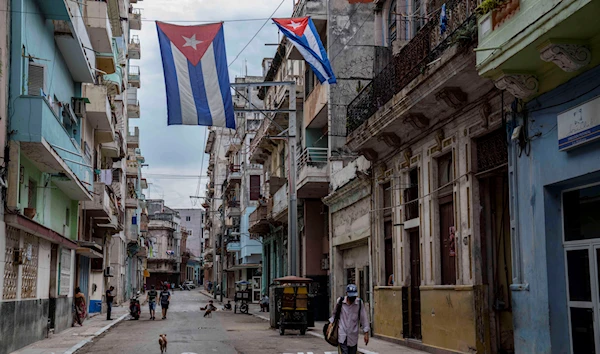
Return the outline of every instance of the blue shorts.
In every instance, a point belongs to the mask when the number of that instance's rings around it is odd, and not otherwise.
[[[155,311],[156,307],[156,302],[154,302],[150,301],[149,304],[149,310],[151,311]]]

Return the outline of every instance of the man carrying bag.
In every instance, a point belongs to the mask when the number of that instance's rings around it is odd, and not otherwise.
[[[364,333],[364,341],[366,346],[369,341],[369,335],[370,327],[366,310],[362,305],[362,300],[357,298],[358,294],[356,285],[350,283],[346,288],[347,296],[338,299],[333,315],[325,325],[323,329],[325,338],[328,343],[332,345],[337,346],[341,354],[356,354],[358,341],[359,330],[361,325]]]

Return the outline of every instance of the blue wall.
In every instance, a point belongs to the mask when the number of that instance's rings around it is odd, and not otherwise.
[[[525,150],[516,161],[517,175],[517,186],[511,184],[511,195],[518,203],[518,211],[522,274],[521,283],[530,285],[528,291],[513,291],[513,309],[516,353],[570,353],[564,257],[562,242],[561,192],[565,189],[600,181],[600,142],[596,142],[565,152],[558,151],[557,124],[557,115],[600,95],[600,66],[583,74],[550,92],[532,101],[527,105],[528,117],[528,135],[531,139],[531,150],[528,156]],[[513,143],[508,146],[511,153],[520,148]],[[523,124],[522,116],[517,123]]]
[[[245,210],[241,217],[240,222],[240,231],[241,235],[240,238],[241,256],[244,263],[255,263],[255,261],[248,258],[254,255],[259,255],[257,259],[261,259],[262,249],[262,245],[259,241],[255,240],[251,240],[249,237],[249,215],[256,210],[256,206],[247,206]]]

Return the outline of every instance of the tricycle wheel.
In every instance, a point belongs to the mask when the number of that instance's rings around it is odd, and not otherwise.
[[[281,326],[280,324],[279,328],[279,332],[282,337],[285,333],[285,330],[282,324]]]
[[[240,312],[246,314],[247,314],[249,309],[248,310],[248,305],[244,303],[240,306]]]
[[[305,335],[306,333],[307,328],[303,326],[302,328],[301,326],[300,333],[301,335]]]

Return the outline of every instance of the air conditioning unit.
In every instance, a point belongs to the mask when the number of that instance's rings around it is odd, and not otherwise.
[[[80,98],[73,98],[72,101],[72,110],[75,116],[82,118],[85,116],[86,112],[86,108],[84,99]]]
[[[325,258],[321,259],[321,269],[324,270],[329,270],[329,258]]]
[[[104,277],[112,277],[114,276],[113,272],[114,273],[113,267],[109,266],[107,268],[106,266],[104,273]]]

